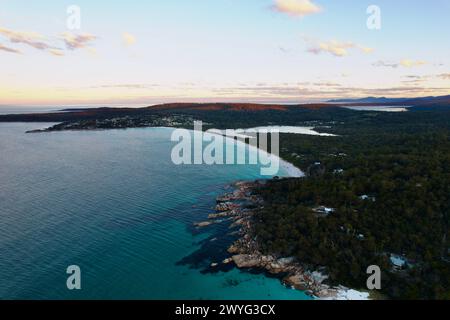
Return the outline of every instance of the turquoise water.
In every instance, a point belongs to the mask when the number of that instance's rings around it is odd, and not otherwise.
[[[259,166],[174,166],[170,160],[170,151],[174,144],[170,139],[171,129],[160,128],[30,134],[23,134],[26,130],[42,128],[47,124],[0,124],[0,298],[5,299],[292,299],[308,299],[304,293],[285,288],[278,279],[242,271],[227,265],[216,270],[209,267],[212,262],[220,262],[226,255],[226,245],[234,239],[225,223],[197,230],[192,223],[205,220],[215,204],[215,196],[224,192],[225,185],[235,180],[260,178]],[[82,291],[69,291],[66,287],[66,267],[74,264],[80,266]]]

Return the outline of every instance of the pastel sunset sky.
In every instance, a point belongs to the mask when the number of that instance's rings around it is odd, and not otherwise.
[[[408,97],[450,94],[450,1],[446,0],[168,0],[89,1],[85,0],[60,1],[0,0],[0,105],[130,105],[148,105],[166,102],[214,101],[269,102],[288,103],[321,101],[336,98],[375,96]],[[367,27],[367,7],[377,5],[381,10],[381,30],[372,30]],[[81,9],[81,28],[73,30],[67,27],[68,9],[73,4]]]

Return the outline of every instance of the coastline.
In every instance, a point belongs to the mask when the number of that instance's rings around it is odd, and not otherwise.
[[[279,157],[280,169],[283,169],[287,174],[287,178],[301,178],[306,177],[305,173],[300,169],[291,163],[285,160],[280,157]]]
[[[227,252],[231,255],[220,264],[234,264],[238,269],[263,271],[278,277],[286,287],[302,291],[313,298],[320,300],[370,300],[369,293],[345,287],[341,285],[333,286],[324,283],[329,277],[319,270],[311,270],[293,257],[279,257],[274,254],[263,254],[254,232],[254,213],[264,205],[263,199],[254,194],[254,189],[264,184],[266,180],[258,180],[256,181],[239,181],[232,184],[233,191],[220,196],[216,200],[217,204],[215,209],[216,213],[207,215],[209,220],[195,224],[197,228],[207,227],[212,224],[227,221],[231,222],[229,228],[239,235],[238,239],[228,247]],[[280,167],[288,174],[283,178],[305,178],[303,171],[287,161],[279,157]],[[210,267],[217,267],[220,263],[213,263]]]
[[[302,263],[290,257],[277,257],[271,254],[265,255],[260,251],[257,243],[252,236],[252,222],[253,211],[245,209],[245,202],[258,206],[263,205],[262,200],[252,194],[252,190],[261,182],[240,181],[234,185],[236,193],[232,196],[224,195],[223,200],[217,199],[218,204],[215,214],[210,214],[208,220],[195,225],[200,228],[222,221],[232,221],[231,228],[237,228],[240,238],[227,249],[231,256],[221,262],[225,264],[234,263],[238,269],[257,269],[278,276],[285,286],[302,291],[315,298],[329,300],[368,300],[368,294],[341,286],[331,287],[323,283],[328,277],[318,271],[311,271],[304,267]],[[260,152],[264,152],[274,160],[279,161],[279,166],[286,174],[283,178],[301,178],[306,176],[303,171],[291,163],[276,155],[270,154],[263,150],[256,148]]]

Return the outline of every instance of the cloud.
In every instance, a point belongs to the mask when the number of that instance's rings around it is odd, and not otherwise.
[[[380,60],[372,64],[372,66],[377,67],[383,67],[398,68],[399,66],[399,64],[397,63],[393,63]]]
[[[446,73],[442,74],[439,74],[438,77],[445,80],[450,80],[450,73]]]
[[[420,66],[427,64],[427,62],[419,60],[416,60],[404,59],[397,63],[395,62],[388,62],[381,60],[378,61],[372,64],[372,66],[379,67],[384,67],[397,68],[401,66],[403,67],[410,68]]]
[[[11,43],[24,44],[36,49],[48,52],[49,53],[54,56],[64,56],[65,54],[63,49],[53,45],[47,40],[47,38],[36,32],[26,32],[16,31],[5,28],[0,28],[0,35],[6,37]],[[95,54],[95,49],[90,46],[93,41],[97,39],[96,36],[89,34],[75,34],[66,32],[61,35],[59,39],[63,41],[67,49],[70,50],[85,48],[91,53]],[[5,45],[0,45],[0,50],[1,50],[13,53],[21,53],[21,51],[17,49],[4,46]]]
[[[320,7],[315,4],[310,0],[275,0],[275,4],[273,5],[273,9],[279,12],[287,14],[291,16],[298,17],[303,17],[307,15],[318,13],[322,10]]]
[[[157,84],[137,84],[131,83],[133,84],[107,84],[88,87],[91,89],[120,89],[151,89],[160,86]]]
[[[221,97],[239,97],[240,99],[268,101],[284,101],[297,102],[303,99],[308,101],[332,99],[338,97],[343,98],[373,96],[385,96],[400,97],[444,94],[449,89],[444,87],[430,87],[419,85],[401,85],[392,87],[378,88],[373,88],[349,86],[326,86],[317,86],[317,82],[304,85],[293,84],[268,84],[264,86],[244,86],[217,88],[211,91]]]
[[[404,59],[403,60],[399,62],[401,66],[409,68],[413,67],[420,66],[427,64],[425,61],[418,60]]]
[[[317,83],[313,83],[310,85],[321,87],[341,87],[341,84],[333,82],[315,82]]]
[[[87,48],[89,48],[90,43],[96,40],[97,36],[89,34],[75,34],[67,32],[66,32],[61,35],[61,36],[66,45],[67,49],[72,50]]]
[[[424,76],[414,75],[409,75],[405,76],[405,78],[414,79],[422,79],[423,77]]]
[[[0,49],[1,51],[5,51],[11,53],[21,54],[21,51],[13,48],[7,47],[1,44],[0,45]]]
[[[64,52],[62,49],[55,46],[49,43],[47,39],[42,35],[36,32],[29,32],[15,31],[10,29],[4,28],[0,28],[0,34],[7,38],[10,42],[18,44],[23,44],[31,47],[35,49],[47,52],[54,56],[64,56]],[[19,50],[14,48],[6,47],[0,44],[0,50],[6,51],[14,53],[23,53]]]
[[[7,38],[10,42],[14,43],[18,43],[27,45],[39,50],[47,50],[55,48],[48,44],[43,36],[38,33],[34,32],[26,32],[16,31],[5,28],[0,28],[0,34]]]
[[[372,48],[366,47],[349,42],[342,42],[333,40],[326,42],[320,42],[316,43],[311,40],[307,38],[304,38],[305,41],[310,43],[311,47],[307,51],[314,54],[319,54],[325,52],[333,55],[337,57],[343,57],[349,55],[349,49],[356,49],[368,54],[373,52],[375,50]]]
[[[49,49],[49,51],[52,55],[57,56],[62,56],[66,55],[64,53],[61,49]]]
[[[363,52],[369,54],[373,52],[374,52],[375,49],[369,47],[359,46],[357,47]]]
[[[130,46],[136,43],[136,41],[137,41],[135,36],[129,33],[125,32],[122,35],[124,43],[126,46]]]
[[[405,80],[401,81],[402,84],[409,85],[418,85],[424,82],[425,81],[427,80],[424,79],[417,79],[413,80]]]

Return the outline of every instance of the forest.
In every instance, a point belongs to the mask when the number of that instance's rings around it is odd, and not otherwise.
[[[255,232],[264,251],[281,256],[294,256],[312,270],[326,269],[330,283],[365,289],[368,265],[379,265],[382,271],[382,296],[395,299],[450,299],[449,237],[450,189],[450,108],[412,109],[408,112],[397,113],[360,111],[356,113],[334,112],[334,125],[325,131],[339,135],[335,137],[288,135],[281,136],[282,157],[292,162],[307,173],[307,178],[273,180],[256,191],[265,199],[265,207],[256,214]],[[334,210],[326,215],[318,214],[317,210],[320,205]],[[392,256],[399,257],[405,262],[403,266],[395,266],[391,260]]]

